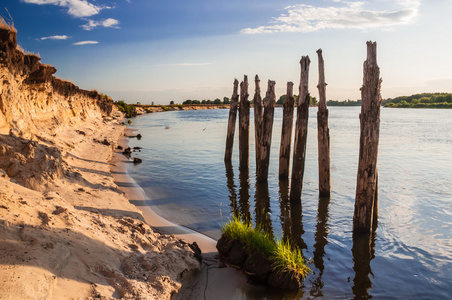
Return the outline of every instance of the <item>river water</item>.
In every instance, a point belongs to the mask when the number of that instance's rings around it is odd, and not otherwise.
[[[379,218],[377,231],[371,236],[353,237],[352,227],[359,145],[359,107],[329,107],[329,123],[331,143],[331,170],[332,192],[330,198],[319,199],[318,190],[316,108],[310,108],[309,127],[301,207],[290,207],[287,200],[288,183],[278,181],[279,150],[283,109],[276,107],[273,133],[268,184],[255,185],[254,128],[250,127],[250,165],[249,174],[238,172],[238,130],[236,130],[232,168],[225,167],[223,160],[229,110],[208,110],[156,113],[134,118],[132,127],[138,129],[143,136],[142,140],[130,139],[130,145],[144,148],[132,155],[144,159],[142,164],[128,166],[128,172],[143,189],[149,198],[148,204],[159,214],[171,221],[216,238],[220,237],[220,226],[236,214],[258,223],[278,237],[287,237],[304,248],[303,253],[311,262],[312,273],[305,282],[305,286],[295,295],[258,287],[236,293],[238,299],[310,299],[314,298],[365,299],[452,299],[452,110],[402,109],[382,108],[378,165],[379,179]]]

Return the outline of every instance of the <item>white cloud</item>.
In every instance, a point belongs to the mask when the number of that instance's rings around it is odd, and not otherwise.
[[[66,8],[68,13],[69,14],[75,17],[87,17],[95,15],[99,13],[103,9],[109,7],[104,7],[96,5],[91,3],[86,0],[22,0],[23,2],[41,5],[52,4],[50,5],[55,5]]]
[[[79,42],[73,43],[73,45],[85,45],[94,44],[98,44],[98,41],[81,41]]]
[[[83,29],[88,31],[100,26],[103,27],[116,28],[120,28],[117,26],[119,23],[119,21],[115,19],[111,18],[106,19],[101,21],[88,20],[88,23],[82,26]]]
[[[67,36],[68,35],[55,35],[53,36],[49,36],[40,38],[40,40],[49,40],[47,39],[54,40],[65,40],[71,37]]]
[[[273,25],[261,26],[254,28],[245,28],[241,32],[247,34],[269,33],[280,32],[311,32],[326,29],[363,29],[382,27],[386,28],[397,25],[409,24],[417,16],[420,0],[407,0],[383,1],[395,5],[396,9],[376,10],[367,9],[364,7],[370,3],[359,1],[354,1],[332,0],[334,5],[327,7],[317,7],[310,5],[302,4],[285,7],[286,13],[272,19]]]

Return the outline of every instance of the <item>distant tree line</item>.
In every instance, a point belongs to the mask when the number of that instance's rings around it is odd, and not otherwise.
[[[401,96],[399,97],[386,99],[383,103],[384,107],[403,108],[452,108],[452,93],[423,93],[409,96]]]
[[[332,100],[328,100],[327,102],[327,106],[361,106],[361,100],[349,100],[349,99],[344,101]]]
[[[276,102],[277,105],[283,105],[286,97],[286,94],[285,94],[281,96]],[[316,97],[310,97],[310,106],[317,106],[318,104],[318,99],[317,101]],[[293,95],[295,106],[298,102],[298,97],[297,95]]]
[[[195,105],[202,104],[212,104],[217,105],[226,104],[230,104],[230,98],[226,97],[223,97],[223,102],[221,99],[217,98],[214,100],[193,100],[189,99],[185,100],[182,104],[184,105],[195,104]],[[174,101],[171,101],[170,104],[174,104]]]

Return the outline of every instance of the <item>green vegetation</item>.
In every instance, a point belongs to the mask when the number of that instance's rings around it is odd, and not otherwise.
[[[409,96],[402,96],[391,99],[391,98],[385,100],[382,104],[386,107],[399,108],[452,108],[452,94],[448,93],[423,93]]]
[[[208,104],[208,105],[212,104],[216,105],[229,104],[230,102],[229,98],[225,97],[224,97],[222,102],[221,99],[217,98],[214,100],[213,101],[208,99],[206,100],[194,100],[188,99],[186,100],[181,104],[186,105],[193,105]]]
[[[136,108],[133,106],[129,105],[123,101],[121,99],[120,101],[116,101],[115,103],[120,111],[124,113],[125,113],[126,117],[129,118],[130,118],[136,115]]]
[[[276,102],[276,105],[283,105],[286,97],[286,94],[285,94],[281,96],[280,97]],[[317,101],[316,97],[310,97],[310,106],[316,106],[318,105],[318,101]],[[298,98],[297,95],[293,95],[295,106],[296,106],[298,102]]]
[[[361,106],[361,100],[355,100],[357,101],[349,100],[344,101],[332,100],[328,100],[327,102],[327,106]]]
[[[303,255],[299,249],[293,249],[288,242],[284,242],[280,240],[274,240],[269,234],[264,232],[258,227],[253,229],[250,224],[242,222],[239,218],[235,217],[221,228],[224,234],[231,239],[237,239],[242,241],[253,250],[259,251],[264,255],[272,262],[273,269],[278,272],[285,272],[292,271],[299,274],[304,279],[311,270],[305,263]]]

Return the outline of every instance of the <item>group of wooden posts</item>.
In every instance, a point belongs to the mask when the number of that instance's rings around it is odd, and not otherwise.
[[[364,72],[363,85],[361,89],[362,102],[360,117],[360,145],[353,227],[354,233],[368,233],[376,226],[378,217],[377,165],[380,119],[381,97],[380,92],[381,82],[376,57],[376,43],[367,42],[367,58],[364,64]],[[310,60],[308,56],[303,56],[300,61],[301,67],[301,73],[298,98],[290,189],[290,203],[301,202],[302,187],[305,163],[310,98],[308,90],[308,84]],[[267,181],[270,155],[275,102],[275,82],[269,79],[266,95],[262,102],[260,94],[260,81],[257,74],[255,78],[254,111],[255,133],[256,177],[257,181]],[[237,111],[239,111],[239,159],[240,169],[249,169],[249,143],[250,105],[248,90],[248,80],[246,74],[240,85],[240,97],[238,93],[238,80],[234,81],[233,94],[231,100],[225,154],[225,163],[231,163]],[[317,86],[319,93],[319,100],[317,118],[318,143],[319,183],[319,196],[329,196],[331,191],[330,168],[330,141],[328,123],[328,111],[326,101],[326,87],[324,71],[324,62],[321,49],[318,50],[319,82]],[[281,138],[279,166],[279,179],[288,179],[294,111],[293,83],[288,81],[286,97],[283,106],[283,120]]]

